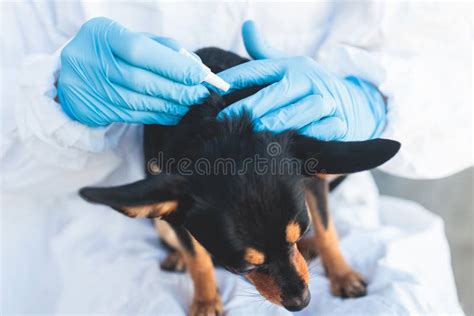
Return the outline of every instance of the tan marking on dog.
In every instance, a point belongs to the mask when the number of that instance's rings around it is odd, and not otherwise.
[[[338,238],[335,229],[329,214],[328,215],[328,223],[327,230],[324,226],[317,207],[316,198],[313,194],[306,192],[306,201],[311,213],[313,225],[315,230],[314,239],[317,250],[324,264],[327,264],[330,270],[339,270],[342,266],[346,266],[345,261],[340,252]]]
[[[291,244],[293,244],[297,242],[297,241],[301,236],[301,229],[299,224],[295,222],[291,222],[287,225],[286,230],[286,241]]]
[[[318,254],[320,255],[323,265],[330,280],[331,286],[331,290],[334,295],[341,296],[346,295],[352,297],[364,295],[366,290],[361,276],[352,270],[352,268],[348,265],[341,252],[339,245],[338,237],[330,215],[328,212],[328,224],[326,229],[324,226],[317,207],[316,198],[313,194],[307,191],[305,195],[307,205],[312,215],[312,220],[314,228],[314,240]],[[328,189],[326,186],[326,194],[328,194]]]
[[[293,264],[295,268],[295,269],[302,280],[304,281],[305,285],[308,285],[309,281],[309,272],[307,264],[304,258],[300,252],[295,243],[294,247],[293,260]]]
[[[178,201],[166,201],[164,202],[148,205],[128,207],[123,208],[124,213],[131,217],[138,218],[151,217],[149,218],[162,217],[168,215],[173,212],[178,208]]]
[[[252,282],[255,286],[261,295],[271,302],[278,305],[282,305],[282,301],[280,288],[277,285],[276,281],[268,274],[258,271],[252,271],[246,275],[246,278]]]
[[[191,253],[183,249],[183,254],[194,284],[194,296],[190,314],[199,314],[199,311],[206,310],[212,310],[217,313],[222,313],[223,309],[217,289],[214,272],[214,268],[211,257],[201,244],[193,237],[191,235],[194,253]]]
[[[192,243],[195,253],[193,254],[186,250],[180,243],[174,230],[166,221],[156,218],[154,220],[155,228],[162,238],[172,247],[181,253],[185,265],[189,270],[194,286],[195,292],[189,315],[221,315],[223,312],[223,307],[218,293],[214,275],[214,269],[212,261],[206,250],[192,236]]]
[[[265,255],[261,252],[253,248],[247,248],[244,255],[244,259],[249,263],[254,265],[258,265],[263,263],[265,260]]]

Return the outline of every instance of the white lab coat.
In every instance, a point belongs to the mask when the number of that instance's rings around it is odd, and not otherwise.
[[[83,23],[94,16],[107,16],[136,31],[146,31],[175,38],[190,50],[213,45],[245,55],[240,32],[242,21],[253,18],[274,46],[289,53],[310,55],[336,73],[356,75],[375,84],[388,98],[388,122],[383,137],[399,140],[403,144],[401,152],[381,169],[403,176],[431,178],[449,175],[472,164],[472,101],[470,93],[470,74],[467,68],[471,60],[469,4],[385,4],[368,2],[266,3],[192,3],[51,1],[47,2],[6,2],[2,6],[1,151],[3,243],[2,256],[2,307],[4,312],[85,313],[146,313],[183,314],[193,298],[189,277],[159,272],[156,259],[164,256],[149,222],[128,219],[104,207],[87,204],[77,197],[76,190],[85,185],[126,183],[142,177],[141,126],[117,124],[92,129],[70,120],[55,101],[60,49],[78,30]],[[351,312],[355,314],[462,313],[458,303],[449,261],[449,253],[441,220],[415,204],[385,197],[379,199],[376,188],[367,173],[351,177],[332,198],[336,225],[343,238],[342,247],[352,265],[369,279],[369,294],[366,298],[343,301],[330,295],[319,262],[314,263],[313,300],[304,313],[333,314]],[[239,295],[241,286],[248,290],[247,283],[218,269],[218,280],[226,310],[232,314],[286,312]]]

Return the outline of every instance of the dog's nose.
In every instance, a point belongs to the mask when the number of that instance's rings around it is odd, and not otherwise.
[[[306,307],[309,304],[311,297],[310,293],[308,289],[305,289],[301,296],[292,297],[284,300],[281,304],[289,311],[294,312],[299,311]]]

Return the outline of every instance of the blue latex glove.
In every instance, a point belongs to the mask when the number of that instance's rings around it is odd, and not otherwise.
[[[218,116],[234,115],[244,108],[248,109],[253,115],[257,128],[279,132],[289,129],[296,129],[305,135],[323,140],[364,140],[376,137],[380,134],[385,124],[386,114],[386,106],[383,97],[377,89],[372,85],[355,77],[339,78],[328,71],[320,64],[308,57],[299,57],[283,58],[284,54],[273,49],[265,43],[252,21],[244,23],[243,30],[244,43],[250,55],[255,58],[272,58],[253,61],[240,65],[219,73],[220,77],[232,85],[230,89],[234,90],[256,85],[270,85],[255,94],[237,102],[223,110]]]
[[[188,110],[190,105],[200,103],[210,93],[201,83],[207,73],[195,61],[178,53],[179,45],[173,39],[156,37],[146,34],[132,32],[115,22],[106,18],[94,18],[84,24],[74,38],[61,52],[61,69],[58,84],[58,98],[64,112],[73,119],[92,127],[108,125],[113,122],[144,123],[154,123],[168,125],[177,123]]]

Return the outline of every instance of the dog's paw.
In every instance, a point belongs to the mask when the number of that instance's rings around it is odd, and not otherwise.
[[[223,315],[223,307],[219,297],[218,295],[214,300],[208,301],[203,301],[193,300],[190,311],[190,316],[210,316]]]
[[[179,272],[184,272],[186,269],[186,264],[184,258],[184,257],[180,252],[175,250],[167,256],[160,265],[161,269],[166,270],[164,271]]]
[[[352,298],[364,296],[367,294],[366,284],[362,277],[357,273],[351,270],[350,270],[344,274],[338,275],[334,275],[330,276],[331,290],[334,296],[339,296],[345,298]]]

